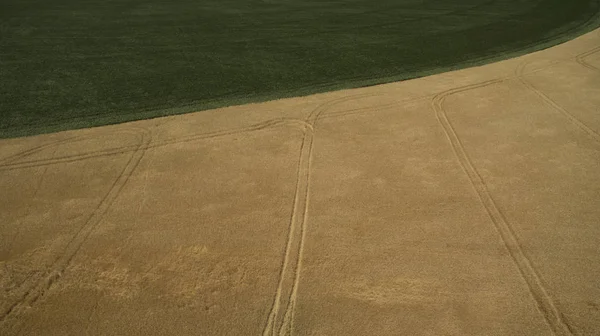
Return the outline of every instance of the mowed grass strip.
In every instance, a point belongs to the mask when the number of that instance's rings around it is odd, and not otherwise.
[[[76,0],[3,0],[0,6],[0,137],[9,137],[114,123],[243,103],[406,79],[507,57],[557,43],[598,26],[599,0],[347,0],[332,1],[312,0]]]

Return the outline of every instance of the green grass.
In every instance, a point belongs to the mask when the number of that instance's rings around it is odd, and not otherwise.
[[[0,7],[0,137],[10,137],[121,122],[237,104],[400,80],[501,59],[559,43],[598,26],[599,0],[263,0],[2,0]]]

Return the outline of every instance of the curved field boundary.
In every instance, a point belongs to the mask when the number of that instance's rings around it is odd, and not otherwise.
[[[554,10],[563,5],[573,8],[583,6],[584,0],[566,2],[555,0],[543,0],[523,13],[513,13],[501,21],[526,25],[522,27],[541,30],[534,34],[538,39],[528,44],[504,38],[509,45],[505,49],[493,45],[493,34],[491,41],[463,40],[452,43],[452,39],[448,38],[447,46],[454,54],[449,59],[421,66],[408,64],[404,67],[394,67],[391,71],[356,72],[348,71],[342,76],[325,76],[320,80],[295,81],[282,85],[274,85],[274,89],[258,89],[248,93],[233,86],[227,91],[205,97],[201,96],[212,89],[202,87],[203,78],[197,77],[198,86],[193,89],[199,96],[192,95],[182,100],[173,100],[159,94],[153,94],[141,100],[120,89],[110,97],[127,102],[121,109],[113,105],[105,107],[95,106],[92,99],[90,104],[77,105],[75,109],[52,107],[61,100],[53,96],[47,100],[50,105],[40,105],[42,100],[27,98],[27,104],[17,98],[20,89],[7,93],[4,105],[0,102],[0,117],[3,111],[8,117],[0,125],[0,137],[12,137],[109,124],[198,111],[221,107],[349,88],[361,87],[409,79],[505,59],[553,46],[600,26],[600,0],[587,0],[588,11],[573,19],[578,22],[565,22],[556,27],[546,22],[548,31],[545,36],[541,28],[527,23],[527,16],[536,17],[535,12],[543,9],[548,16],[548,8],[553,6]],[[313,35],[334,36],[346,34],[348,30],[368,31],[380,27],[391,27],[418,22],[429,22],[433,26],[440,20],[450,17],[471,17],[475,21],[479,10],[482,14],[487,7],[501,9],[508,3],[498,0],[488,0],[451,9],[446,9],[433,1],[425,2],[423,11],[414,17],[407,17],[368,24],[357,24],[352,27],[327,27],[314,32],[302,32],[273,37],[276,45],[288,38],[307,38]],[[244,38],[233,35],[231,44],[243,49],[254,44],[266,43],[263,37]],[[502,24],[494,22],[487,25],[482,23],[476,29],[472,27],[462,33],[470,33],[481,31],[493,33],[502,30]],[[156,47],[157,53],[187,52],[194,49],[193,43],[176,48],[167,46]],[[462,45],[473,49],[475,53],[464,56],[459,55],[460,48],[454,45]],[[123,57],[128,54],[106,52],[108,59]],[[387,10],[366,10],[365,15],[380,15]],[[88,56],[96,62],[103,60],[102,54]],[[149,81],[141,81],[139,89],[150,88]],[[41,118],[19,118],[33,112]],[[8,72],[14,66],[0,62]],[[75,94],[66,99],[76,101],[81,98]],[[303,21],[291,17],[289,25]],[[348,53],[340,51],[337,58],[343,58]],[[347,16],[361,18],[361,14],[355,13]],[[55,37],[55,41],[62,41],[65,37]],[[305,57],[309,59],[313,56],[308,52]],[[97,87],[111,91],[111,87]],[[105,37],[93,36],[99,41]],[[3,56],[14,57],[10,52]],[[175,91],[178,84],[174,82],[173,87]],[[227,82],[229,78],[223,77],[222,81]],[[182,25],[181,30],[190,28]],[[436,35],[438,40],[447,41]],[[373,70],[379,65],[374,62]],[[28,107],[36,105],[36,110]],[[0,84],[0,97],[3,92]],[[364,65],[363,69],[371,68]],[[347,48],[353,48],[351,43]]]
[[[85,137],[70,137],[33,147],[0,159],[0,172],[63,163],[74,162],[91,158],[117,155],[137,150],[137,145],[129,145],[79,153],[39,159],[27,159],[27,157],[40,152],[45,149],[59,145],[76,141],[85,140]],[[214,139],[220,137],[261,130],[273,127],[286,126],[296,126],[302,129],[306,127],[314,127],[308,121],[290,118],[277,118],[264,121],[259,123],[244,127],[188,135],[180,137],[161,140],[154,140],[148,144],[146,149],[161,147],[180,143]],[[399,99],[389,103],[373,105],[331,113],[321,113],[317,119],[336,118],[354,114],[370,113],[376,110],[382,110],[402,104],[410,103],[433,98],[436,94],[431,94],[408,99]],[[570,58],[555,62],[535,70],[521,73],[522,76],[539,72],[551,67],[560,62],[570,60]],[[516,75],[503,77],[505,79],[515,78]],[[349,96],[357,99],[363,95]],[[586,50],[584,54],[590,53]]]

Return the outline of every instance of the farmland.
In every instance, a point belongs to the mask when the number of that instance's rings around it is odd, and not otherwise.
[[[0,335],[218,335],[281,336],[512,335],[597,336],[600,328],[600,35],[598,0],[326,1],[86,1],[4,1],[0,13],[0,136],[0,214]]]

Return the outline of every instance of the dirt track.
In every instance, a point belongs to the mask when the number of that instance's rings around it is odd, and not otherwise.
[[[597,335],[600,331],[600,33],[595,31],[565,44],[516,59],[410,81],[104,127],[0,141],[0,334],[7,335]]]

